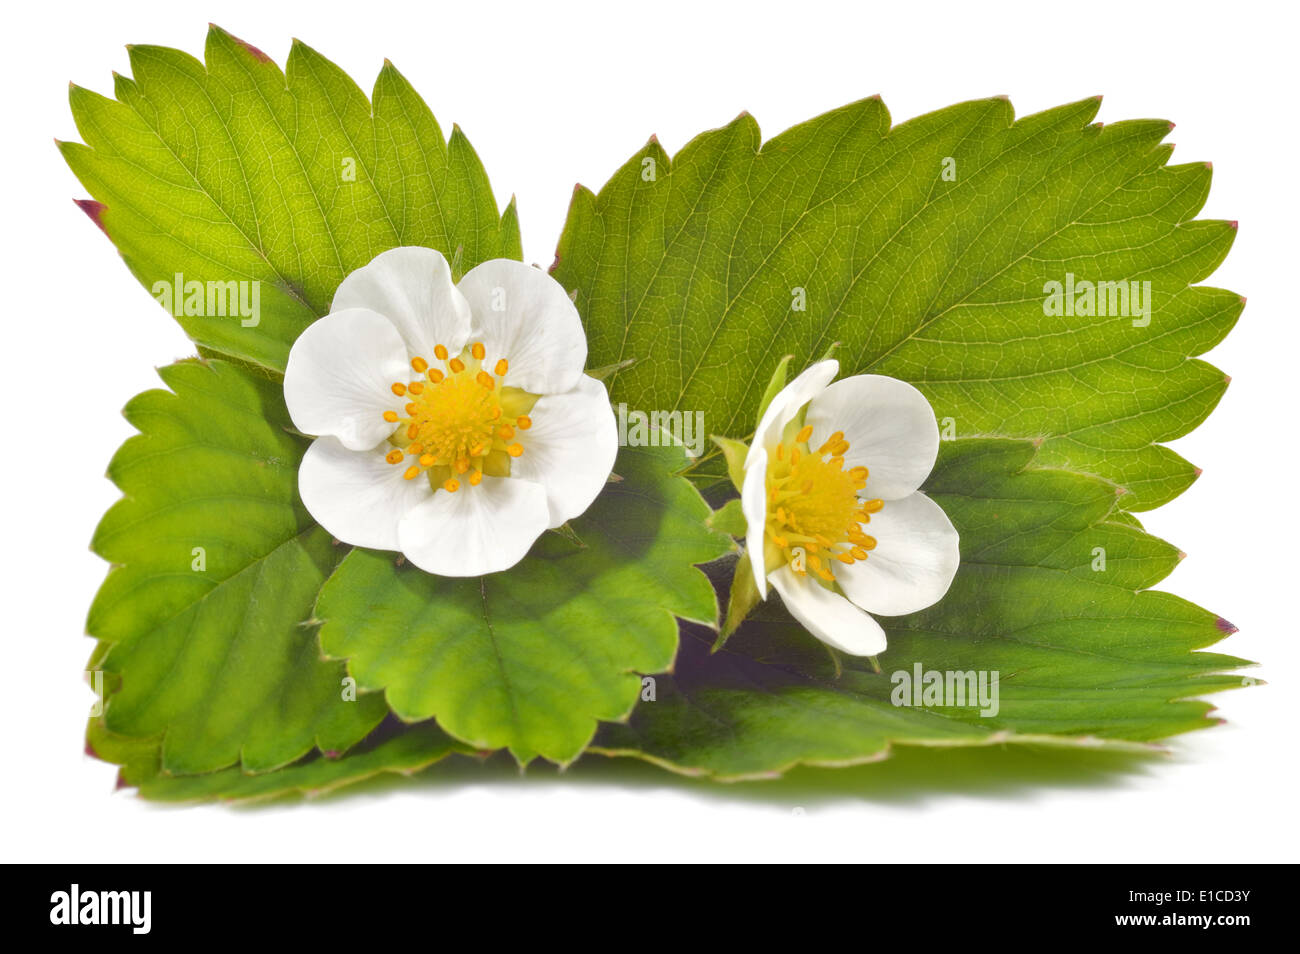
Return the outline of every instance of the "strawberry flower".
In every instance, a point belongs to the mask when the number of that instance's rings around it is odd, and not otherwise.
[[[935,464],[939,442],[938,426],[928,401],[914,386],[879,374],[852,376],[833,383],[839,362],[826,359],[810,367],[775,395],[763,414],[743,464],[741,495],[748,560],[759,599],[766,598],[768,582],[779,592],[788,611],[818,639],[848,654],[871,657],[886,649],[886,633],[871,614],[891,616],[914,612],[935,603],[947,592],[959,564],[958,534],[941,507],[918,490]]]
[[[308,327],[291,347],[284,382],[285,403],[298,430],[316,436],[299,466],[299,492],[309,513],[338,539],[357,546],[398,551],[422,570],[444,576],[473,576],[505,570],[520,561],[540,534],[584,512],[607,482],[617,450],[616,424],[604,385],[583,373],[588,350],[579,314],[561,286],[543,272],[509,259],[481,263],[455,284],[447,260],[432,248],[402,247],[386,251],[343,279],[328,314]]]

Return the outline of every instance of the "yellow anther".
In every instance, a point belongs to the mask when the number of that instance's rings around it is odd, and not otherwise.
[[[394,394],[399,397],[405,395],[407,389],[405,385],[399,382],[397,382],[391,385],[391,389]]]
[[[818,454],[824,454],[843,439],[844,435],[842,431],[835,431],[818,450]]]
[[[859,481],[865,481],[869,475],[869,471],[867,467],[863,466],[856,466],[850,470],[850,476]]]
[[[411,394],[418,395],[424,392],[424,383],[417,381],[408,384],[408,389]]]
[[[494,369],[495,373],[498,377],[504,376],[508,370],[508,363],[507,359],[503,358],[497,361]]]
[[[855,547],[850,550],[851,557],[856,560],[865,560],[867,557],[867,552],[860,547]]]
[[[406,433],[408,438],[414,440],[418,434],[419,430],[419,425],[416,423],[412,423],[407,429]]]
[[[408,416],[413,416],[418,409],[418,405],[414,402],[410,402],[405,405],[404,410]]]
[[[875,513],[881,510],[883,506],[883,500],[879,499],[874,499],[864,502],[862,505],[862,509],[868,513]]]
[[[411,466],[404,472],[403,477],[404,479],[409,480],[413,479],[421,472],[419,466]]]
[[[471,352],[475,360],[483,361],[485,355],[485,346],[480,342],[475,342],[471,348]]]
[[[419,463],[422,467],[427,468],[433,466],[437,459],[431,454],[425,453],[420,456]]]
[[[471,486],[476,486],[482,481],[482,472],[478,470],[474,470],[469,475],[468,480]]]
[[[446,361],[449,353],[447,348],[443,345],[439,344],[435,346],[434,353],[438,360]]]
[[[424,373],[428,368],[428,362],[421,357],[416,356],[411,361],[411,366],[416,373]]]
[[[517,458],[525,451],[522,445],[518,443],[510,444],[506,449],[508,454],[512,457]]]
[[[396,411],[388,410],[383,412],[382,418],[389,423],[397,423],[399,416]]]
[[[459,482],[454,478],[448,478],[442,485],[444,489],[450,493],[456,492],[460,486]]]
[[[498,406],[493,409],[493,410],[490,416],[493,421],[500,418],[502,414],[502,409]]]
[[[406,453],[412,455],[421,455],[424,451],[423,445],[417,442],[412,444],[406,449]]]
[[[464,370],[465,366],[463,361],[459,357],[453,358],[448,362],[448,366],[452,372],[458,374]]]
[[[385,458],[389,464],[399,464],[404,458],[404,454],[399,449],[393,449],[387,453]]]
[[[796,434],[796,442],[801,443],[807,443],[811,437],[813,432],[813,429],[811,425],[806,425]]]
[[[479,371],[476,379],[478,383],[489,390],[492,390],[495,386],[495,382],[492,376],[485,371]]]
[[[501,439],[506,440],[512,439],[515,433],[514,429],[507,425],[503,425],[497,432]]]
[[[800,450],[796,447],[791,450],[790,460],[791,466],[796,466],[799,462],[801,455]]]
[[[517,417],[515,422],[517,427],[522,430],[528,430],[532,425],[532,421],[530,417],[526,415],[522,415]]]
[[[469,468],[470,464],[468,458],[460,458],[455,462],[454,467],[455,471],[460,474],[464,474]]]
[[[434,368],[430,368],[427,372],[427,377],[431,383],[437,384],[443,381],[445,376],[441,370]]]

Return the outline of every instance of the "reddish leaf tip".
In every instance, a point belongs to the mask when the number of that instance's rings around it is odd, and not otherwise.
[[[1216,627],[1226,635],[1232,635],[1240,630],[1233,624],[1222,617],[1216,618]]]
[[[73,199],[74,203],[86,214],[105,235],[109,235],[103,221],[103,215],[107,207],[102,203],[96,200],[90,199]]]
[[[1239,226],[1238,220],[1233,220],[1229,222],[1230,226],[1234,231],[1238,229],[1238,224]]]

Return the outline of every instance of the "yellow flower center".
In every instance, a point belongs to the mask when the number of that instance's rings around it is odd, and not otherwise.
[[[857,494],[865,487],[869,469],[860,466],[845,470],[844,455],[850,447],[842,432],[835,432],[814,454],[807,445],[814,429],[806,424],[789,440],[778,444],[769,462],[767,477],[768,506],[765,527],[765,561],[769,568],[786,562],[799,575],[811,572],[827,583],[834,582],[834,563],[850,564],[867,559],[868,553],[878,542],[861,529],[883,506],[881,499],[861,500]]]
[[[453,358],[441,343],[435,347],[436,367],[420,356],[410,361],[415,376],[406,382],[396,382],[390,387],[395,395],[408,398],[403,417],[395,411],[384,411],[384,420],[397,426],[388,442],[394,446],[385,457],[394,466],[407,464],[402,476],[409,481],[425,473],[433,487],[455,492],[464,484],[478,485],[484,476],[509,476],[511,460],[524,454],[523,445],[517,441],[517,432],[529,429],[532,422],[528,414],[540,396],[501,383],[509,367],[506,358],[498,360],[490,373],[482,367],[485,351],[483,343],[475,343]]]

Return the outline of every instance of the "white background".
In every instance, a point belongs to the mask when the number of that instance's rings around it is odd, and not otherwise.
[[[1294,23],[1279,23],[1285,4],[1142,4],[746,3],[387,3],[376,0],[288,5],[171,2],[13,4],[6,10],[4,188],[3,489],[4,661],[0,698],[4,860],[101,861],[625,859],[630,860],[952,860],[1157,861],[1298,860],[1295,817],[1297,669],[1296,586],[1296,140]],[[91,694],[79,677],[92,643],[83,635],[85,611],[107,568],[86,548],[96,522],[118,493],[102,475],[112,453],[131,432],[118,411],[136,392],[159,385],[152,369],[193,351],[123,266],[110,244],[69,200],[87,195],[57,155],[52,138],[77,139],[65,96],[68,80],[111,95],[111,70],[130,73],[124,43],[164,43],[200,55],[209,18],[283,62],[294,35],[331,57],[367,88],[387,55],[430,103],[445,130],[458,121],[485,162],[500,200],[518,194],[527,260],[549,265],[575,180],[595,188],[654,132],[670,152],[748,109],[769,135],[842,103],[880,92],[896,122],[965,99],[1007,93],[1020,115],[1103,92],[1102,121],[1156,116],[1177,121],[1175,161],[1214,161],[1214,185],[1203,216],[1241,220],[1236,248],[1210,282],[1250,297],[1237,330],[1209,358],[1235,378],[1215,415],[1175,448],[1206,471],[1184,496],[1144,520],[1190,554],[1164,586],[1230,618],[1242,630],[1217,648],[1264,664],[1251,672],[1271,684],[1214,697],[1228,725],[1175,740],[1170,758],[1141,764],[1105,763],[1083,772],[1045,756],[988,752],[896,761],[837,773],[802,770],[788,781],[719,787],[628,764],[582,764],[563,776],[543,768],[522,779],[505,763],[430,772],[424,780],[306,803],[252,809],[155,807],[114,788],[115,769],[82,755],[81,737]]]

